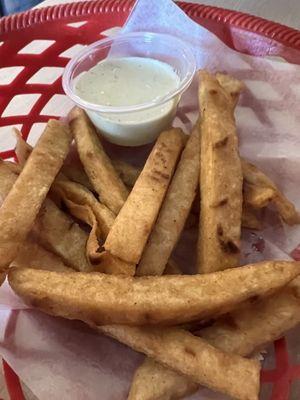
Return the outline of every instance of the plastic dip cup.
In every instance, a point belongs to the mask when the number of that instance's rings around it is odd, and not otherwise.
[[[177,106],[182,94],[189,86],[195,73],[196,65],[195,59],[189,45],[180,39],[169,35],[145,32],[136,32],[122,35],[97,41],[84,49],[67,64],[63,76],[63,87],[66,93],[77,105],[85,110],[94,124],[108,141],[121,145],[130,146],[138,146],[152,142],[163,129],[170,126],[176,112]],[[90,70],[107,61],[114,62],[119,59],[130,58],[133,62],[137,57],[143,61],[144,65],[149,64],[166,66],[171,71],[176,74],[176,85],[164,91],[153,98],[149,98],[144,102],[133,104],[129,100],[120,105],[99,104],[86,99],[78,90],[78,83],[83,76],[88,76]],[[129,81],[126,93],[129,97],[131,93]],[[101,87],[93,86],[93,92],[101,91]],[[127,84],[123,82],[122,88]],[[116,90],[114,96],[118,95]]]

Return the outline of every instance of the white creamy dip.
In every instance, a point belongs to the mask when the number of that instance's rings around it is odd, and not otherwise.
[[[75,87],[76,94],[84,100],[97,105],[116,107],[137,106],[145,103],[156,102],[153,106],[145,110],[125,112],[105,113],[87,110],[92,121],[110,141],[118,144],[134,146],[152,142],[159,132],[169,125],[176,111],[178,97],[172,99],[161,105],[159,100],[179,87],[180,78],[169,64],[150,58],[136,57],[106,58],[89,70],[79,75],[76,80]]]

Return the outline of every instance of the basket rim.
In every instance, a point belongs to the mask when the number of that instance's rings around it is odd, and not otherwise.
[[[87,17],[91,15],[115,13],[129,14],[135,2],[134,0],[93,0],[63,4],[34,9],[0,18],[0,36],[17,30],[24,29],[33,25],[65,19],[72,17]],[[233,26],[240,29],[252,32],[283,44],[296,50],[300,50],[300,31],[296,29],[259,17],[245,13],[212,6],[185,2],[182,1],[177,3],[191,18],[202,18],[218,22],[222,24]]]
[[[6,35],[15,31],[25,29],[33,25],[37,25],[49,22],[53,22],[70,18],[87,18],[94,15],[101,14],[111,14],[116,13],[128,15],[133,7],[135,0],[91,0],[57,5],[34,9],[0,18],[0,40]],[[266,38],[277,42],[292,49],[300,51],[300,30],[283,25],[282,24],[249,14],[213,6],[192,3],[181,1],[177,3],[186,14],[192,18],[201,18],[255,33]],[[20,381],[18,377],[4,359],[3,366],[5,379],[11,400],[25,400]]]

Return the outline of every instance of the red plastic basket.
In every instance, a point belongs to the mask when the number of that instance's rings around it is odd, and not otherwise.
[[[77,50],[79,45],[88,44],[106,35],[108,30],[116,26],[123,26],[135,2],[128,0],[96,0],[62,5],[33,10],[0,19],[0,129],[14,125],[21,126],[23,137],[34,135],[50,117],[60,117],[49,105],[53,100],[65,102],[61,83],[61,74],[73,51]],[[270,21],[238,12],[208,6],[179,2],[179,6],[195,21],[213,32],[230,47],[247,54],[265,56],[280,56],[293,63],[300,64],[300,32]],[[262,382],[272,385],[269,396],[273,400],[288,400],[292,383],[300,379],[300,365],[290,365],[285,338],[274,343],[276,365],[274,369],[262,371]],[[17,376],[4,361],[4,371],[8,390],[11,400],[24,400],[21,386]],[[15,156],[9,140],[1,150],[0,157],[7,158]],[[39,53],[29,54],[25,48],[30,42],[40,40]],[[21,67],[14,71],[14,75],[4,84],[1,78],[1,71],[9,72],[9,67]],[[11,112],[12,101],[25,104],[22,115]],[[259,47],[248,36],[249,31],[263,38]],[[39,71],[44,68],[52,77],[47,83],[39,75]],[[31,101],[26,103],[24,95],[31,95]],[[300,395],[292,399],[298,399]]]

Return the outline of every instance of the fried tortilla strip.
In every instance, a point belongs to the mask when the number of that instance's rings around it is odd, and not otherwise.
[[[280,292],[275,295],[244,306],[217,320],[212,326],[203,329],[199,332],[200,336],[213,345],[224,351],[238,354],[242,356],[246,356],[261,348],[266,344],[275,340],[280,337],[287,331],[293,328],[300,323],[300,279],[296,278]],[[128,400],[154,400],[177,399],[181,398],[190,394],[197,390],[198,386],[184,375],[178,374],[172,370],[161,365],[151,359],[146,359],[142,365],[138,368],[134,376]]]
[[[245,86],[243,82],[228,75],[220,73],[216,73],[216,78],[219,83],[222,87],[229,95],[233,104],[234,108],[235,107],[238,101],[240,93],[245,87]]]
[[[68,127],[60,122],[55,120],[50,120],[43,134],[42,134],[18,178],[4,201],[0,210],[0,223],[1,227],[0,236],[0,268],[6,269],[17,254],[19,246],[22,244],[33,225],[34,221],[54,179],[62,165],[63,161],[67,154],[71,143],[72,137]]]
[[[187,218],[185,225],[185,228],[188,229],[193,228],[198,226],[199,222],[199,215],[198,217],[192,212],[191,211]]]
[[[65,203],[69,209],[72,215],[76,217],[80,220],[86,222],[91,228],[88,238],[86,246],[86,254],[87,258],[92,264],[100,262],[100,254],[99,249],[100,245],[98,239],[101,235],[101,230],[99,226],[98,222],[92,210],[89,206],[76,204],[69,200],[65,200]]]
[[[43,246],[62,258],[65,264],[70,267],[79,271],[91,271],[92,267],[86,256],[86,247],[88,238],[88,234],[81,229],[71,218],[64,213],[55,205],[53,201],[47,198],[43,204],[34,224],[33,231],[36,240],[40,242]]]
[[[243,174],[244,181],[243,185],[244,207],[248,206],[255,210],[256,209],[260,209],[265,207],[275,198],[277,189],[271,180],[259,170],[252,164],[241,158]]]
[[[137,271],[137,276],[152,275],[161,275],[180,236],[192,206],[196,193],[198,181],[200,160],[199,159],[199,125],[197,124],[192,133],[184,149],[163,203],[157,220],[151,233],[141,258]]]
[[[162,365],[151,358],[147,357],[144,361],[137,369],[134,375],[130,390],[128,397],[128,400],[171,400],[180,399],[193,393],[198,389],[199,385],[195,383],[185,376],[176,372],[169,368]],[[141,341],[143,336],[142,335],[140,339]]]
[[[0,163],[1,161],[12,173],[16,175],[16,178],[19,175],[22,169],[22,167],[18,164],[14,162],[6,160],[5,161],[0,159]]]
[[[61,169],[61,174],[62,174],[71,181],[78,183],[90,190],[94,190],[91,185],[86,174],[83,169],[83,167],[79,163],[81,162],[74,163],[66,162],[66,160]],[[17,156],[18,162],[21,166],[24,166],[33,148],[23,138],[21,133],[18,129],[14,128],[13,129],[17,140],[15,148],[15,152]]]
[[[158,324],[165,325],[172,325],[195,321],[228,312],[239,304],[254,296],[263,296],[271,294],[295,278],[300,272],[300,263],[294,262],[274,261],[255,264],[210,274],[186,275],[181,276],[171,275],[133,278],[125,276],[116,276],[98,273],[89,274],[74,272],[64,273],[27,269],[14,269],[10,275],[10,282],[14,291],[30,304],[49,314],[70,319],[79,319],[100,325],[107,324],[150,325]]]
[[[77,183],[81,184],[92,192],[94,192],[94,189],[84,169],[79,157],[75,141],[71,147],[70,151],[62,167],[61,171],[64,175],[66,177],[70,180]]]
[[[242,159],[242,167],[244,179],[246,182],[250,184],[258,187],[269,188],[273,190],[274,191],[278,190],[275,185],[263,172],[259,170],[256,166],[244,159]]]
[[[276,195],[276,191],[273,189],[269,187],[261,187],[250,184],[246,181],[244,181],[243,188],[244,204],[248,204],[249,205],[254,209],[261,209],[265,207],[274,199]]]
[[[99,250],[100,244],[98,240],[99,239],[105,240],[115,218],[114,214],[105,206],[100,203],[88,189],[81,185],[63,178],[59,179],[56,179],[51,189],[51,194],[60,202],[62,201],[68,208],[71,214],[78,219],[89,225],[91,228],[87,242],[86,253],[88,258],[92,264],[96,264],[100,262],[100,254]]]
[[[124,161],[120,160],[112,159],[112,163],[120,178],[121,178],[125,185],[131,188],[133,187],[138,177],[141,172],[141,168],[134,167],[134,166]],[[70,180],[74,182],[79,183],[88,189],[92,191],[93,189],[87,176],[82,167],[78,163],[74,163],[70,164],[65,162],[62,167],[61,172]],[[24,165],[32,150],[32,148],[23,138],[21,132],[17,128],[13,128],[14,133],[16,137],[17,141],[15,149],[19,164],[23,166]]]
[[[18,161],[18,164],[22,166],[22,168],[25,164],[31,153],[33,149],[31,145],[26,142],[23,138],[21,133],[17,128],[13,128],[13,132],[14,132],[16,138],[16,142],[15,151]]]
[[[24,140],[21,133],[18,129],[14,128],[13,127],[13,131],[16,137],[16,141],[15,152],[18,160],[18,164],[12,163],[12,169],[14,169],[16,164],[18,166],[19,170],[20,171],[15,171],[20,173],[23,168],[33,149],[33,147]],[[62,172],[59,172],[57,176],[57,177],[64,178],[66,179]],[[61,171],[63,167],[64,166],[62,166]]]
[[[164,371],[168,369],[155,362],[155,361],[147,357],[138,369],[136,370],[131,387],[129,395],[128,400],[136,398],[139,399],[141,398],[145,400],[147,399],[147,394],[152,392],[152,391],[164,394],[168,392],[168,386],[164,387],[164,382],[161,382],[159,379],[160,370]],[[173,259],[169,259],[164,271],[164,275],[181,275],[182,271],[177,264]],[[176,386],[177,394],[180,394],[180,392],[187,393],[187,387],[191,387],[190,382],[186,377],[187,385],[184,384],[179,386]],[[146,380],[146,385],[140,385],[140,378],[145,375],[149,380],[149,388]],[[152,380],[157,379],[159,383],[159,385],[157,389],[153,387],[151,382]],[[177,373],[169,370],[171,375],[177,376]],[[169,398],[167,397],[161,397],[161,400]],[[135,382],[136,378],[138,382],[136,386]],[[120,330],[124,329],[121,325]],[[167,386],[171,383],[167,382]],[[193,385],[197,388],[196,384]]]
[[[28,237],[21,245],[17,256],[10,265],[12,267],[17,267],[22,268],[30,266],[31,268],[42,269],[53,271],[73,271],[69,268],[68,268],[58,256],[48,251],[38,244],[32,237]]]
[[[126,200],[128,195],[128,191],[113,166],[111,161],[105,152],[94,128],[84,111],[76,107],[69,113],[70,125],[77,147],[78,153],[86,173],[99,196],[101,202],[107,206],[110,210],[116,214],[119,212]]]
[[[154,146],[139,177],[136,182],[124,206],[118,215],[105,241],[104,248],[113,255],[125,261],[136,264],[139,262],[146,243],[156,219],[175,168],[177,160],[183,147],[183,132],[179,129],[174,128],[161,133]]]
[[[140,399],[147,400],[148,396],[156,396],[156,392],[160,395],[159,399],[170,399],[167,395],[169,385],[172,384],[171,389],[176,387],[176,392],[178,396],[182,393],[187,393],[187,388],[191,387],[190,381],[185,377],[187,384],[180,382],[179,386],[176,385],[176,381],[171,381],[171,376],[177,377],[178,374],[161,365],[147,356],[144,361],[137,369],[132,382],[128,399]],[[171,258],[167,264],[164,273],[166,275],[177,275],[182,274],[182,272],[177,264]],[[165,372],[165,370],[169,372],[170,377],[165,387],[164,381],[160,381],[159,377],[160,375],[160,371]],[[152,386],[152,381],[157,380],[159,385],[157,388]],[[194,383],[195,391],[199,385],[195,384]],[[119,329],[123,330],[122,325]],[[192,388],[190,392],[191,393],[193,392]]]
[[[15,163],[4,161],[0,158],[0,205],[1,205],[6,197],[13,186],[22,168],[18,168],[16,171],[13,166],[11,165]],[[16,166],[18,167],[17,163]]]
[[[100,237],[99,231],[99,227],[97,222],[93,213],[89,210],[90,217],[93,222],[92,223],[92,229],[91,229],[87,243],[86,253],[87,257],[92,264],[94,263],[98,263],[100,259],[100,249],[99,251],[100,245],[98,239],[99,235]],[[75,205],[77,206],[74,207],[78,208],[82,208],[82,206]],[[83,212],[85,213],[88,211],[85,209],[83,209]]]
[[[263,227],[263,225],[257,214],[257,211],[252,208],[249,204],[245,203],[243,203],[242,218],[242,227],[244,228],[256,230],[261,230]]]
[[[239,350],[239,354],[246,355],[251,353],[255,350],[259,349],[265,344],[275,340],[283,335],[287,331],[300,323],[300,279],[296,278],[278,293],[276,295],[255,301],[245,305],[220,318],[210,327],[202,329],[199,335],[219,347],[217,343],[222,339],[222,349],[229,352],[236,352],[237,347]]]
[[[101,272],[103,273],[115,275],[119,275],[134,276],[136,271],[136,265],[133,263],[129,263],[118,258],[112,255],[108,252],[104,251],[100,254],[100,258],[98,263],[99,264],[94,266],[95,271]]]
[[[46,199],[42,206],[34,224],[33,233],[35,240],[42,243],[44,247],[61,258],[67,266],[76,269],[86,271],[91,270],[91,266],[85,255],[85,250],[88,236],[78,225],[59,209],[50,199]],[[11,189],[17,178],[21,170],[20,165],[18,171],[11,170],[11,165],[3,161],[0,161],[0,198],[2,202]],[[69,246],[71,242],[74,246]]]
[[[177,372],[182,373],[197,383],[231,396],[236,399],[247,400],[257,400],[259,391],[260,365],[258,361],[244,358],[238,355],[224,352],[214,347],[204,340],[178,328],[166,328],[162,329],[153,327],[124,327],[122,330],[120,326],[110,325],[111,326],[98,327],[98,330],[129,346],[135,350],[144,353],[155,360]]]
[[[98,202],[92,193],[85,187],[77,183],[71,181],[61,172],[58,178],[56,178],[51,188],[51,192],[54,196],[56,200],[63,201],[69,209],[72,215],[91,226],[91,230],[87,242],[87,256],[94,264],[99,258],[99,253],[97,252],[99,247],[98,238],[105,239],[112,225],[115,218],[114,214],[105,206]],[[14,129],[17,139],[17,144],[15,150],[20,164],[24,165],[33,148],[25,142],[20,132],[16,129]],[[62,172],[64,169],[64,165],[61,170]]]
[[[234,116],[234,107],[236,102],[225,88],[221,86],[216,78],[205,71],[200,71],[201,82],[199,88],[199,100],[201,112],[200,175],[201,208],[200,219],[200,227],[198,247],[198,272],[207,273],[233,267],[239,265],[242,205],[242,174],[241,163],[238,151],[238,141]]]
[[[92,229],[89,236],[72,220],[58,208],[52,200],[47,199],[42,207],[45,214],[40,213],[35,223],[33,230],[36,240],[39,241],[52,252],[61,257],[67,265],[77,270],[88,271],[92,269],[91,262],[94,270],[110,274],[123,274],[131,276],[135,275],[135,265],[129,264],[110,255],[106,258],[104,253],[98,253],[99,244],[97,238],[103,235],[98,225],[99,216],[97,213],[98,203],[96,198],[94,208],[95,214],[98,215],[98,221],[90,208],[76,204],[66,198],[64,200],[74,216],[90,225]],[[15,171],[15,167],[11,168],[11,164],[3,160],[0,164],[0,179],[3,184],[0,188],[0,193],[3,199],[4,199],[14,183],[21,170],[19,166],[15,164],[19,168]],[[90,203],[94,204],[90,197],[93,195],[81,186],[78,192],[78,185],[70,181],[64,180],[63,188],[66,189],[66,194],[72,198],[84,200],[88,199]],[[53,186],[60,186],[61,180],[56,179]],[[106,209],[113,217],[113,213],[106,208]],[[74,243],[76,247],[70,246],[70,243]],[[105,230],[105,222],[103,226]]]
[[[296,209],[293,203],[290,202],[281,192],[277,192],[277,195],[274,197],[273,202],[280,216],[285,223],[292,226],[296,224],[300,224],[300,215],[298,211]]]
[[[243,228],[257,230],[262,230],[263,226],[263,224],[260,218],[260,214],[259,210],[255,209],[247,203],[243,202],[242,217],[242,222],[241,220],[242,226]],[[192,210],[188,217],[185,227],[187,228],[194,227],[198,225],[199,217],[199,211],[196,207],[194,210]],[[200,203],[200,200],[198,200],[198,203]]]
[[[244,180],[244,196],[245,202],[256,208],[261,208],[266,206],[272,201],[277,209],[277,210],[283,221],[289,225],[300,224],[300,215],[293,204],[283,195],[271,179],[269,178],[261,171],[257,167],[246,160],[242,160],[242,165]]]
[[[137,179],[141,172],[141,169],[133,166],[130,164],[121,160],[113,159],[112,162],[118,174],[124,183],[126,185],[129,187],[133,187]]]
[[[84,207],[90,211],[95,217],[101,231],[101,235],[102,239],[105,239],[113,224],[115,217],[114,213],[104,205],[99,202],[90,191],[80,184],[63,179],[57,179],[52,186],[51,191],[61,198],[69,209],[72,215],[81,220],[91,226],[95,225],[91,221],[90,217],[85,218],[85,214],[80,213],[76,213],[76,205]]]
[[[164,272],[165,275],[181,275],[182,273],[182,272],[179,266],[173,259],[169,259],[167,264],[166,265]]]
[[[69,164],[69,163],[63,165],[61,171],[65,177],[74,182],[80,184],[92,192],[93,192],[94,189],[87,176],[83,168],[81,165],[75,164]]]

